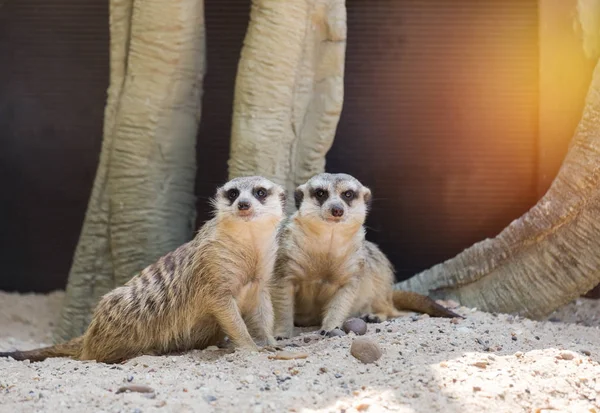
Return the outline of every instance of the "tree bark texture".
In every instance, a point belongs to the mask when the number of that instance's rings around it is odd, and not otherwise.
[[[587,96],[583,114],[570,145],[568,153],[555,179],[547,192],[532,209],[506,227],[498,236],[475,244],[455,257],[419,274],[408,280],[396,284],[396,288],[409,290],[431,295],[435,298],[453,299],[464,305],[491,312],[514,313],[533,318],[540,318],[590,290],[600,282],[600,63],[597,63]]]
[[[110,0],[110,83],[105,111],[104,134],[100,159],[87,211],[68,280],[66,298],[55,334],[55,340],[66,340],[81,334],[87,327],[94,307],[101,296],[112,289],[125,283],[139,271],[163,255],[192,238],[195,218],[194,186],[196,169],[195,148],[201,109],[202,83],[205,71],[205,37],[203,0]]]
[[[342,108],[344,68],[346,41],[346,12],[344,0],[253,0],[249,23],[239,63],[235,88],[229,168],[229,178],[259,174],[285,186],[289,192],[318,172],[324,172],[325,156],[332,144]]]

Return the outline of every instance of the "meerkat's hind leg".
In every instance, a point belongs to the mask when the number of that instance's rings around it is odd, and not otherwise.
[[[380,323],[396,318],[409,315],[411,312],[401,311],[394,309],[388,312],[369,313],[363,314],[360,318],[367,323]]]
[[[371,311],[365,313],[360,317],[367,323],[379,323],[395,318],[405,315],[409,315],[409,312],[399,310],[394,306],[393,301],[393,297],[391,292],[386,299],[377,299],[372,305]]]

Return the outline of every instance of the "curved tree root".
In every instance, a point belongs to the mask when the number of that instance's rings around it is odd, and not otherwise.
[[[346,12],[344,0],[253,0],[249,24],[239,62],[235,89],[229,169],[229,178],[260,174],[284,186],[291,194],[297,185],[325,169],[325,156],[332,144],[342,108],[344,67],[346,40]]]
[[[430,295],[435,298],[454,299],[462,304],[490,312],[514,313],[533,318],[540,318],[587,292],[600,283],[600,62],[596,67],[587,97],[583,115],[560,171],[548,191],[532,209],[509,225],[497,237],[477,243],[453,258],[398,284],[394,287]]]
[[[204,9],[202,0],[110,0],[110,83],[105,111],[104,134],[100,160],[82,230],[69,276],[66,298],[55,334],[55,340],[64,341],[81,334],[87,327],[98,299],[108,291],[125,283],[138,272],[161,256],[189,240],[193,235],[195,211],[194,185],[196,168],[195,161],[196,134],[200,119],[202,86],[205,69]]]

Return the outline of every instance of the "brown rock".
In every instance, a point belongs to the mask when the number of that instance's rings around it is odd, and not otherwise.
[[[353,332],[357,335],[364,335],[367,331],[367,325],[365,321],[359,318],[350,318],[343,323],[342,328],[345,333],[350,334],[348,333]]]
[[[374,342],[368,339],[364,338],[358,338],[353,340],[350,350],[352,356],[364,363],[372,363],[378,360],[382,356],[382,352],[378,345]]]

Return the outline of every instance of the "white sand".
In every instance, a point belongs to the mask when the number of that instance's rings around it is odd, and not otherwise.
[[[227,353],[220,350],[209,350],[159,357],[142,356],[121,365],[109,365],[65,359],[53,359],[38,363],[19,362],[9,359],[0,359],[0,412],[270,412],[445,412],[454,413],[477,412],[600,412],[600,301],[580,299],[552,316],[566,322],[537,322],[503,315],[495,316],[463,308],[456,310],[468,318],[455,324],[447,319],[405,317],[378,325],[370,325],[366,336],[379,344],[384,354],[376,364],[363,365],[349,354],[352,336],[319,340],[311,332],[283,343],[297,345],[286,350],[307,352],[309,356],[303,360],[280,361],[268,359],[268,354]],[[50,343],[50,334],[60,309],[63,292],[44,295],[19,295],[0,292],[0,351],[31,348]],[[156,390],[152,396],[140,393],[115,393],[123,384],[145,384]],[[312,338],[307,344],[304,336]]]

